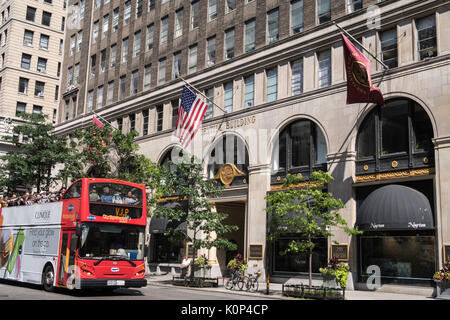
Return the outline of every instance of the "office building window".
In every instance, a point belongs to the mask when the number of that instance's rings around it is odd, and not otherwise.
[[[189,47],[189,60],[188,62],[189,74],[193,73],[197,71],[197,45],[193,45]]]
[[[131,93],[132,95],[137,94],[138,90],[138,79],[139,75],[138,70],[136,70],[132,72],[132,77],[130,89],[131,89]]]
[[[134,33],[134,39],[133,52],[133,56],[136,57],[140,55],[141,41],[141,34],[140,30]]]
[[[77,43],[77,51],[80,52],[82,47],[83,32],[82,30],[78,32]]]
[[[165,83],[166,75],[166,59],[164,58],[160,60],[159,59],[158,74],[158,85],[161,85]]]
[[[75,52],[76,42],[76,36],[75,34],[71,36],[70,41],[70,56],[73,56]]]
[[[175,33],[174,37],[176,38],[181,36],[183,32],[183,9],[181,8],[182,9],[177,10],[175,14]]]
[[[256,21],[257,20],[253,19],[246,22],[245,23],[245,52],[247,52],[251,51],[255,49],[255,29]]]
[[[93,106],[94,92],[95,91],[91,90],[88,93],[88,107],[87,111],[90,112],[93,110]],[[68,102],[66,99],[66,107],[68,103]]]
[[[114,68],[116,63],[116,54],[117,46],[116,44],[112,44],[110,50],[110,68]]]
[[[154,29],[154,25],[152,24],[148,26],[147,25],[146,43],[146,50],[149,50],[153,48],[153,43],[154,35],[153,37]]]
[[[327,50],[319,53],[318,54],[318,84],[319,88],[325,87],[331,85],[331,50]]]
[[[303,32],[304,22],[304,11],[303,0],[299,0],[291,2],[291,32],[292,34],[296,34],[302,32]]]
[[[35,114],[42,114],[42,108],[43,110],[42,106],[34,105],[33,106],[32,113]]]
[[[65,120],[68,120],[69,119],[69,115],[70,109],[69,111],[70,105],[70,100],[68,99],[66,100],[65,101]]]
[[[137,0],[136,9],[136,19],[138,19],[142,16],[143,10],[143,0]]]
[[[143,119],[143,128],[142,132],[144,136],[148,134],[149,116],[149,110],[144,110],[142,111]]]
[[[75,118],[76,117],[77,105],[77,98],[76,96],[72,98],[72,118]]]
[[[207,67],[213,66],[215,64],[216,58],[216,37],[214,36],[212,37],[207,39],[207,52],[206,63]]]
[[[80,3],[80,11],[79,16],[80,20],[83,19],[84,19],[85,4],[85,0],[81,0]]]
[[[108,84],[107,90],[106,103],[108,105],[112,103],[113,101],[114,85],[114,81],[110,81]]]
[[[101,51],[100,56],[101,56],[100,63],[100,72],[105,72],[106,68],[106,49],[105,49]]]
[[[121,132],[122,132],[123,126],[123,118],[118,118],[117,121],[118,130]]]
[[[30,7],[31,6],[27,6],[26,15],[26,20],[33,22],[35,21],[36,13],[36,8]]]
[[[130,23],[131,11],[131,2],[130,0],[125,3],[124,18],[124,26],[129,24]]]
[[[96,55],[92,55],[94,56],[91,56],[91,68],[90,73],[91,77],[95,77],[96,75]]]
[[[199,25],[199,6],[200,2],[198,1],[196,1],[191,4],[191,15],[190,28],[193,29],[197,28]]]
[[[112,31],[115,32],[118,30],[119,18],[119,8],[115,8],[113,12],[113,20]]]
[[[266,100],[267,102],[271,102],[277,100],[277,89],[278,83],[277,78],[278,76],[277,67],[272,68],[266,71],[267,80],[266,95]]]
[[[101,5],[101,0],[95,0],[95,9],[99,9]]]
[[[363,5],[362,0],[347,0],[347,13],[351,13],[358,10],[362,9]]]
[[[19,80],[19,85],[18,92],[20,93],[27,94],[28,90],[29,79],[24,78],[20,77]]]
[[[23,53],[22,55],[21,62],[21,68],[29,70],[31,65],[31,55]]]
[[[124,99],[126,95],[126,75],[124,75],[120,77],[120,82],[119,93],[120,99]]]
[[[67,85],[69,88],[72,84],[73,80],[73,67],[69,67],[68,69],[67,78]]]
[[[54,124],[56,124],[57,116],[57,109],[53,109],[53,113],[52,122]]]
[[[145,91],[150,89],[151,75],[151,65],[146,65],[144,71],[143,86],[143,90]]]
[[[108,14],[104,16],[103,19],[102,35],[102,39],[106,38],[108,33],[109,25],[109,16]]]
[[[47,61],[47,59],[39,57],[38,59],[37,66],[37,71],[42,73],[46,73]]]
[[[163,44],[167,42],[168,38],[168,18],[167,16],[161,19],[160,41],[160,44]]]
[[[59,100],[59,85],[56,85],[55,88],[55,98],[54,96],[55,101]]]
[[[267,26],[268,42],[269,44],[278,40],[279,36],[279,18],[278,9],[275,9],[267,13]]]
[[[148,3],[148,12],[150,12],[150,11],[155,9],[155,0],[149,0]]]
[[[95,108],[99,109],[102,108],[103,102],[103,92],[104,88],[103,85],[101,86],[99,86],[97,90],[97,107]]]
[[[42,22],[41,20],[42,25],[49,26],[50,26],[51,20],[51,15],[53,15],[49,12],[43,11],[42,16]]]
[[[157,132],[162,131],[163,127],[163,106],[161,105],[156,107],[157,115]]]
[[[135,114],[130,114],[129,116],[130,132],[135,130]]]
[[[19,115],[26,112],[26,103],[18,102],[17,101],[16,108],[16,117],[21,116]]]
[[[176,128],[177,120],[178,118],[179,102],[178,100],[173,100],[171,101],[172,113],[172,121],[171,128],[174,129]]]
[[[217,0],[209,0],[208,3],[208,21],[211,21],[217,18]]]
[[[93,32],[92,43],[94,44],[96,43],[98,39],[99,27],[99,21],[95,21],[97,22],[94,22],[93,28]]]
[[[40,81],[36,81],[35,84],[35,88],[34,95],[37,97],[44,97],[44,93],[45,83]]]
[[[318,24],[321,24],[326,22],[331,21],[331,0],[317,0],[317,10],[318,20]]]
[[[393,68],[398,66],[398,60],[397,37],[397,30],[396,28],[389,30],[380,33],[380,37],[382,54],[382,60],[389,68]]]
[[[291,72],[292,76],[291,77],[291,89],[292,95],[302,94],[303,90],[303,60],[301,59],[290,63],[292,64],[291,65]]]
[[[23,45],[30,46],[34,45],[33,44],[33,42],[34,32],[29,30],[25,30],[24,32]]]
[[[76,63],[78,64],[75,64],[74,71],[74,84],[78,84],[79,82],[79,75],[80,67],[80,63]]]
[[[245,92],[245,98],[244,105],[246,108],[254,106],[254,94],[255,90],[254,75],[251,75],[244,78]]]
[[[418,39],[418,43],[419,59],[422,60],[433,57],[437,56],[437,47],[436,24],[436,17],[433,15],[417,20],[416,23],[417,33]]]
[[[181,52],[176,52],[178,53],[174,53],[173,58],[173,65],[172,78],[175,79],[179,77],[181,73],[181,58],[182,60]]]
[[[229,113],[233,111],[233,81],[232,81],[225,84],[224,85],[224,109],[226,113]]]
[[[207,109],[205,112],[204,119],[209,119],[213,117],[213,113],[214,103],[213,105],[214,97],[214,88],[210,88],[205,90],[205,95],[208,99],[207,98],[206,102],[208,105]]]
[[[126,63],[128,59],[128,37],[122,40],[122,57],[121,61],[122,63]]]
[[[225,61],[234,57],[234,53],[235,37],[235,33],[234,28],[225,31]]]
[[[236,0],[225,0],[226,7],[225,8],[225,13],[228,13],[236,9]]]

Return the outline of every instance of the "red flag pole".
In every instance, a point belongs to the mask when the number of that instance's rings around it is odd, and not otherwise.
[[[349,33],[339,25],[337,23],[333,22],[336,26],[337,28],[343,32],[350,38],[355,42],[365,51],[378,62],[379,62],[386,70],[390,68],[382,61],[374,55],[367,49],[358,41]]]

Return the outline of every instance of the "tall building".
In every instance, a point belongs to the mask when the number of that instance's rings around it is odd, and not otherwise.
[[[21,112],[34,113],[42,113],[48,115],[48,120],[56,124],[60,90],[60,78],[63,55],[63,48],[65,21],[66,1],[60,0],[3,0],[0,5],[0,131],[2,136],[12,134],[12,129],[14,125],[23,121],[18,117]],[[12,149],[8,142],[0,140],[0,155]],[[27,139],[27,137],[20,137],[20,139]]]
[[[238,252],[248,259],[250,272],[260,269],[271,274],[271,279],[304,278],[308,268],[306,257],[280,254],[292,240],[301,238],[302,234],[292,234],[273,243],[267,241],[268,225],[265,196],[269,193],[282,190],[282,180],[288,174],[299,174],[307,180],[314,170],[328,170],[335,178],[327,189],[346,203],[341,213],[350,226],[358,226],[365,234],[352,237],[337,229],[333,238],[317,238],[312,269],[317,277],[319,267],[325,266],[335,249],[340,249],[352,269],[350,288],[365,288],[372,264],[380,268],[383,287],[388,288],[391,283],[430,287],[432,275],[444,262],[443,246],[450,244],[450,194],[446,191],[450,178],[447,168],[450,158],[450,39],[446,34],[450,28],[450,2],[441,0],[384,0],[140,0],[136,1],[102,0],[71,0],[68,4],[79,8],[81,26],[66,33],[61,103],[56,133],[65,135],[90,123],[94,111],[125,132],[134,129],[141,133],[137,139],[141,152],[154,161],[164,164],[178,156],[177,141],[173,136],[184,79],[208,97],[209,108],[196,138],[204,163],[205,178],[219,180],[225,187],[221,197],[213,200],[218,210],[230,214],[227,222],[239,226],[239,230],[226,236],[238,246],[237,252],[204,251],[213,266],[212,274],[224,274],[230,258]],[[388,66],[388,70],[367,54],[372,66],[372,80],[382,90],[387,106],[369,104],[346,104],[346,74],[340,32],[335,23],[344,28],[367,49]],[[149,263],[154,268],[177,267],[190,244],[169,242],[163,234],[164,226],[154,218],[150,222]]]

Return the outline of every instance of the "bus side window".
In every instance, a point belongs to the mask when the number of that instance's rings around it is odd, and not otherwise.
[[[78,181],[69,188],[66,192],[63,198],[64,199],[78,198],[81,197],[81,190],[82,182],[80,181]]]

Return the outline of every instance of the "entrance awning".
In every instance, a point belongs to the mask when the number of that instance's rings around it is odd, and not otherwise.
[[[398,185],[386,185],[372,192],[363,202],[357,213],[357,218],[356,225],[361,230],[369,231],[384,230],[427,230],[434,229],[433,215],[428,198],[422,193],[409,187]]]
[[[168,219],[164,217],[157,217],[155,216],[151,218],[149,228],[149,233],[154,234],[165,233],[169,227],[171,229],[186,230],[187,227],[186,218],[175,221],[168,222]],[[186,200],[181,202],[168,202],[162,205],[168,208],[174,208],[180,204],[183,208],[186,207]]]

